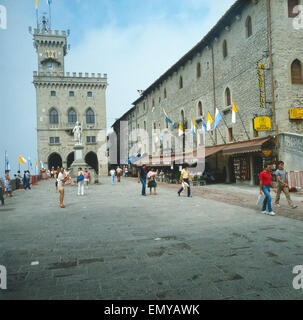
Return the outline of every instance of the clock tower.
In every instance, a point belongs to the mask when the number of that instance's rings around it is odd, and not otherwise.
[[[72,131],[78,121],[81,125],[83,137],[83,158],[91,173],[91,182],[97,181],[97,175],[107,175],[108,165],[107,157],[106,122],[106,102],[107,74],[95,73],[87,73],[65,72],[64,60],[67,53],[67,37],[70,32],[51,30],[48,25],[47,19],[43,16],[42,21],[33,32],[33,40],[38,59],[38,70],[33,73],[33,83],[36,89],[37,121],[37,140],[39,161],[43,162],[44,168],[49,169],[58,167],[71,168],[78,155],[74,152],[75,143]]]
[[[65,30],[60,33],[57,31],[53,32],[49,29],[47,25],[47,21],[44,16],[42,19],[42,29],[34,33],[34,45],[36,49],[38,58],[38,72],[64,72],[64,58],[67,53],[67,43],[66,34]]]

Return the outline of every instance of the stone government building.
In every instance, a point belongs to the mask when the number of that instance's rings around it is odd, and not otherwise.
[[[214,118],[217,107],[226,121],[227,127],[222,120],[219,126],[223,139],[217,130],[206,134],[206,168],[221,175],[224,173],[227,182],[240,182],[258,184],[258,175],[265,163],[283,159],[288,170],[302,170],[303,142],[303,79],[302,72],[303,54],[302,29],[293,28],[296,15],[293,10],[296,5],[303,4],[303,0],[237,0],[207,35],[195,46],[141,94],[140,98],[133,103],[133,107],[114,123],[113,128],[117,135],[119,149],[120,121],[128,121],[129,134],[136,129],[148,129],[150,141],[142,147],[141,153],[152,150],[152,130],[168,128],[162,108],[177,125],[180,121],[184,128],[190,129],[191,118],[195,118],[200,129],[202,116],[206,123],[208,111]],[[271,129],[267,131],[255,131],[254,119],[261,116],[269,117],[271,121]],[[238,108],[237,123],[231,124],[233,100]],[[298,112],[300,116],[290,117],[292,112]],[[162,156],[165,155],[166,146],[162,146]],[[129,141],[129,150],[134,143]],[[244,122],[242,126],[239,115]]]
[[[38,153],[39,160],[46,164],[48,168],[60,166],[70,167],[74,160],[74,147],[75,143],[72,130],[78,120],[82,125],[83,131],[84,158],[85,162],[100,175],[106,175],[108,170],[106,148],[106,99],[107,75],[82,73],[65,73],[64,60],[67,53],[67,36],[65,31],[54,31],[49,29],[45,18],[43,18],[41,30],[34,29],[34,45],[36,49],[38,58],[38,72],[34,71],[34,85],[36,89],[37,119]],[[104,130],[104,134],[100,134],[101,130]]]

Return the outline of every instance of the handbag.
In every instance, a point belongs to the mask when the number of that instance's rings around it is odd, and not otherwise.
[[[84,180],[84,175],[82,174],[78,177],[77,178],[77,182],[80,182]]]
[[[261,207],[262,206],[265,199],[265,197],[262,193],[262,196],[261,193],[258,197],[257,204],[256,202],[257,207]]]

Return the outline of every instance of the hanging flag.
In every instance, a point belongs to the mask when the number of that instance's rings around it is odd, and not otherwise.
[[[10,167],[9,160],[8,159],[8,155],[6,151],[5,153],[5,170],[11,171],[9,170],[11,170]]]
[[[32,169],[32,163],[30,157],[28,157],[28,162],[31,169]]]
[[[217,108],[216,107],[216,112],[214,124],[214,129],[218,126],[221,120],[223,119],[221,114]]]
[[[185,133],[184,132],[183,128],[180,121],[179,126],[179,136],[181,136]]]
[[[38,0],[35,0],[36,4],[36,9],[38,9]]]
[[[19,154],[19,164],[23,164],[27,163],[27,160]]]
[[[40,161],[40,166],[43,170],[44,168],[44,166],[42,161]]]
[[[38,164],[36,159],[35,162],[35,167],[38,167]]]
[[[208,116],[207,127],[207,131],[211,131],[211,125],[214,121],[210,113],[208,111]]]
[[[47,4],[50,5],[51,5],[52,1],[53,0],[47,0]]]
[[[192,118],[192,129],[191,127],[192,131],[193,136],[196,132],[196,122],[193,116]]]
[[[169,118],[164,109],[163,110],[163,111],[166,117],[165,119],[169,124],[173,124],[173,121]]]
[[[233,102],[232,113],[232,123],[234,123],[235,125],[236,121],[236,115],[238,111],[236,106],[235,103],[236,102]]]
[[[205,123],[203,119],[202,120],[202,128],[205,132],[209,130],[207,130],[207,125]]]

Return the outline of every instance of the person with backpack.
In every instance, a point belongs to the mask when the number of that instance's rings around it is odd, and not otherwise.
[[[82,170],[82,168],[78,168],[77,185],[78,183],[78,196],[84,196],[84,174]]]

